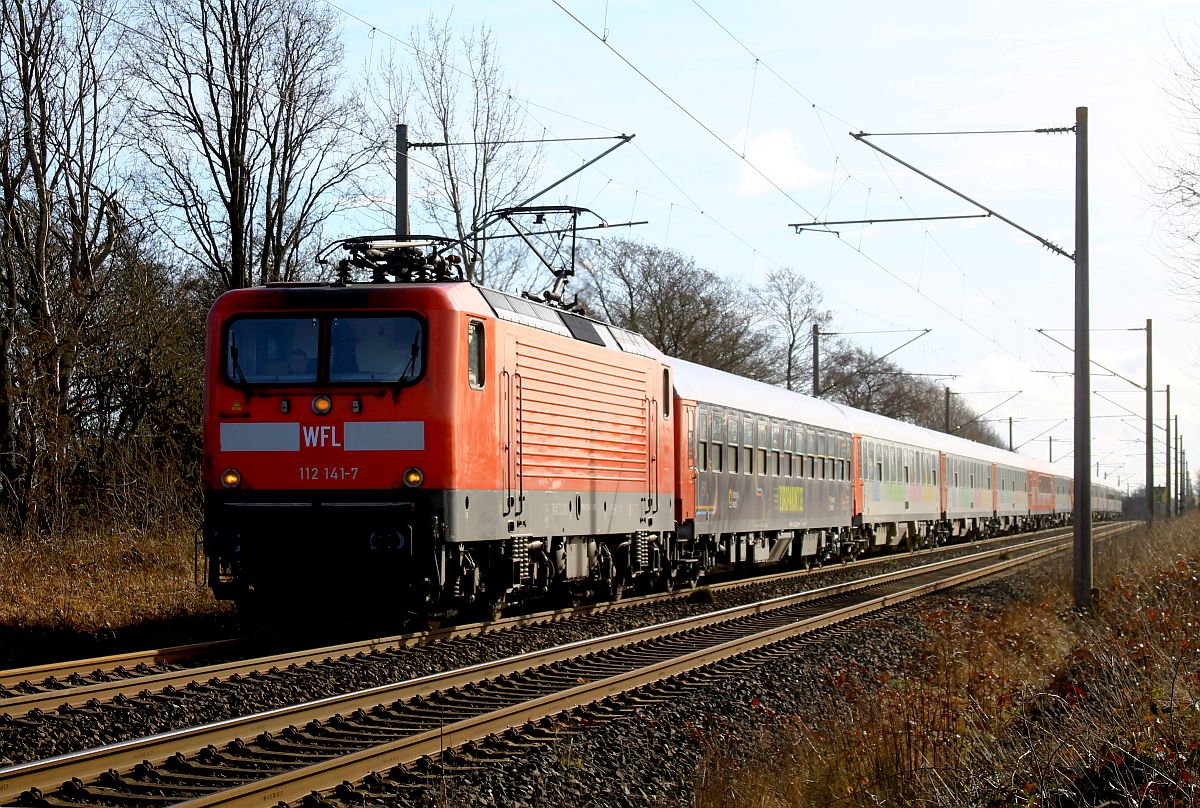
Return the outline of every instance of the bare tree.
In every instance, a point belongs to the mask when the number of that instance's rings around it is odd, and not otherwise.
[[[756,292],[741,288],[711,271],[696,266],[694,260],[677,251],[626,239],[607,239],[591,251],[583,292],[609,322],[642,334],[666,354],[755,379],[768,380],[774,376],[771,337],[761,326]]]
[[[411,33],[415,54],[412,67],[403,67],[390,52],[368,68],[368,82],[368,95],[376,102],[376,141],[387,143],[394,123],[410,121],[410,140],[420,144],[437,144],[410,150],[413,196],[440,234],[452,236],[466,243],[467,274],[470,280],[495,288],[512,289],[522,285],[525,251],[516,240],[487,240],[488,231],[481,231],[490,211],[518,204],[530,195],[541,161],[540,148],[510,141],[522,139],[527,116],[506,85],[494,37],[485,26],[458,36],[448,17],[442,21],[430,16],[424,25]],[[376,199],[385,196],[377,190],[365,194]],[[379,211],[390,218],[392,210],[379,206]],[[394,180],[394,170],[390,165],[386,176]]]
[[[8,509],[23,523],[36,515],[40,503],[61,499],[76,439],[70,406],[79,357],[85,349],[88,324],[113,272],[112,254],[126,236],[128,217],[121,198],[124,188],[118,169],[124,144],[121,106],[115,101],[123,83],[116,58],[125,30],[112,22],[115,9],[102,3],[70,5],[50,0],[13,0],[0,7],[0,259],[0,482]]]
[[[811,389],[811,368],[812,326],[824,327],[832,320],[832,312],[821,308],[823,296],[818,286],[791,268],[776,268],[769,273],[761,295],[764,318],[775,333],[779,356],[777,363],[779,375],[777,382],[789,390]]]
[[[900,365],[841,339],[828,341],[821,357],[824,390],[821,396],[853,407],[934,430],[945,431],[944,389],[930,380],[906,374]],[[1002,448],[1008,446],[989,424],[979,420],[975,411],[960,402],[955,405],[950,432],[956,436]]]
[[[1194,43],[1176,39],[1174,55],[1170,62],[1172,74],[1169,86],[1165,90],[1176,115],[1178,145],[1161,160],[1158,179],[1151,182],[1157,205],[1162,213],[1162,228],[1168,248],[1173,255],[1177,292],[1186,299],[1200,304],[1200,149],[1196,146],[1200,138],[1200,56]]]
[[[132,62],[142,85],[130,99],[136,110],[142,150],[151,167],[149,187],[154,204],[173,221],[161,228],[176,248],[198,266],[219,277],[227,288],[296,278],[315,235],[350,189],[345,180],[366,163],[374,147],[355,133],[361,131],[356,104],[338,93],[342,49],[334,11],[309,0],[146,0],[141,5],[141,24],[148,46],[135,49]]]

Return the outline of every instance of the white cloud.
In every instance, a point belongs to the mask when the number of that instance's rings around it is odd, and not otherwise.
[[[745,157],[735,189],[735,194],[742,196],[752,196],[775,191],[771,182],[786,190],[796,189],[828,181],[823,174],[806,163],[801,155],[799,146],[788,130],[774,130],[750,138],[747,143]],[[757,168],[769,178],[770,182],[750,166]]]

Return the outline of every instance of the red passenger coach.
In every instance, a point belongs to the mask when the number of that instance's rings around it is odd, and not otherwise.
[[[560,309],[448,279],[454,266],[411,243],[388,248],[398,282],[275,285],[228,292],[209,313],[204,421],[205,544],[210,584],[219,597],[250,601],[283,590],[387,593],[427,603],[503,602],[509,596],[559,587],[605,592],[673,570],[674,420],[670,369],[644,338]]]

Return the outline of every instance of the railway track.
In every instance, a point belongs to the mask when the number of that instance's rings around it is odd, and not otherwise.
[[[700,671],[727,660],[921,596],[1003,572],[1058,552],[1070,544],[1055,537],[1014,547],[999,547],[972,555],[770,599],[303,704],[40,761],[0,769],[0,803],[26,805],[111,804],[259,805],[298,800],[316,790],[354,788],[342,784],[368,778],[384,783],[390,775],[378,774],[468,743],[477,742],[531,722]],[[1123,524],[1096,531],[1099,539],[1130,528]]]
[[[0,671],[0,714],[16,717],[82,706],[122,698],[137,698],[202,681],[221,680],[260,672],[359,656],[394,652],[422,645],[502,631],[535,627],[539,625],[691,597],[690,590],[630,597],[620,601],[546,611],[424,631],[241,659],[242,640],[232,639]],[[806,571],[796,570],[706,584],[710,592],[732,591],[814,576],[829,571],[829,567]],[[950,545],[920,554],[923,559],[967,549],[1006,545],[1016,537],[1006,536],[966,545]],[[831,568],[843,570],[874,566],[913,556],[888,555],[867,558]],[[1057,528],[1022,536],[1016,546],[1064,534],[1070,529]],[[201,664],[219,655],[233,657],[214,664]]]

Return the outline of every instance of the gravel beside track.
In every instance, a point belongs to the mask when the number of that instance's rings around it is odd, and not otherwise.
[[[327,663],[264,672],[220,682],[195,683],[183,689],[101,704],[93,703],[15,719],[0,715],[0,767],[238,716],[471,665],[540,648],[549,647],[711,611],[770,597],[832,584],[976,552],[979,548],[966,544],[952,553],[902,555],[878,565],[856,568],[833,567],[804,578],[754,585],[725,592],[704,592],[690,600],[654,604],[553,623],[452,640],[389,652],[356,655]]]
[[[682,689],[677,696],[638,707],[622,717],[601,721],[572,719],[538,733],[552,739],[526,749],[518,757],[482,765],[459,756],[420,767],[400,779],[405,783],[405,804],[425,806],[663,806],[692,806],[698,768],[710,742],[752,738],[771,728],[827,709],[848,688],[877,688],[881,674],[899,673],[917,659],[917,649],[931,639],[918,614],[969,598],[974,609],[983,613],[1000,609],[1025,590],[1020,576],[1005,576],[948,595],[924,599],[797,642],[797,650],[737,675],[706,679],[703,685]],[[393,804],[395,792],[359,784],[348,800],[328,794],[323,802],[307,801],[304,805],[336,806]],[[836,689],[830,680],[834,673],[841,678]]]

